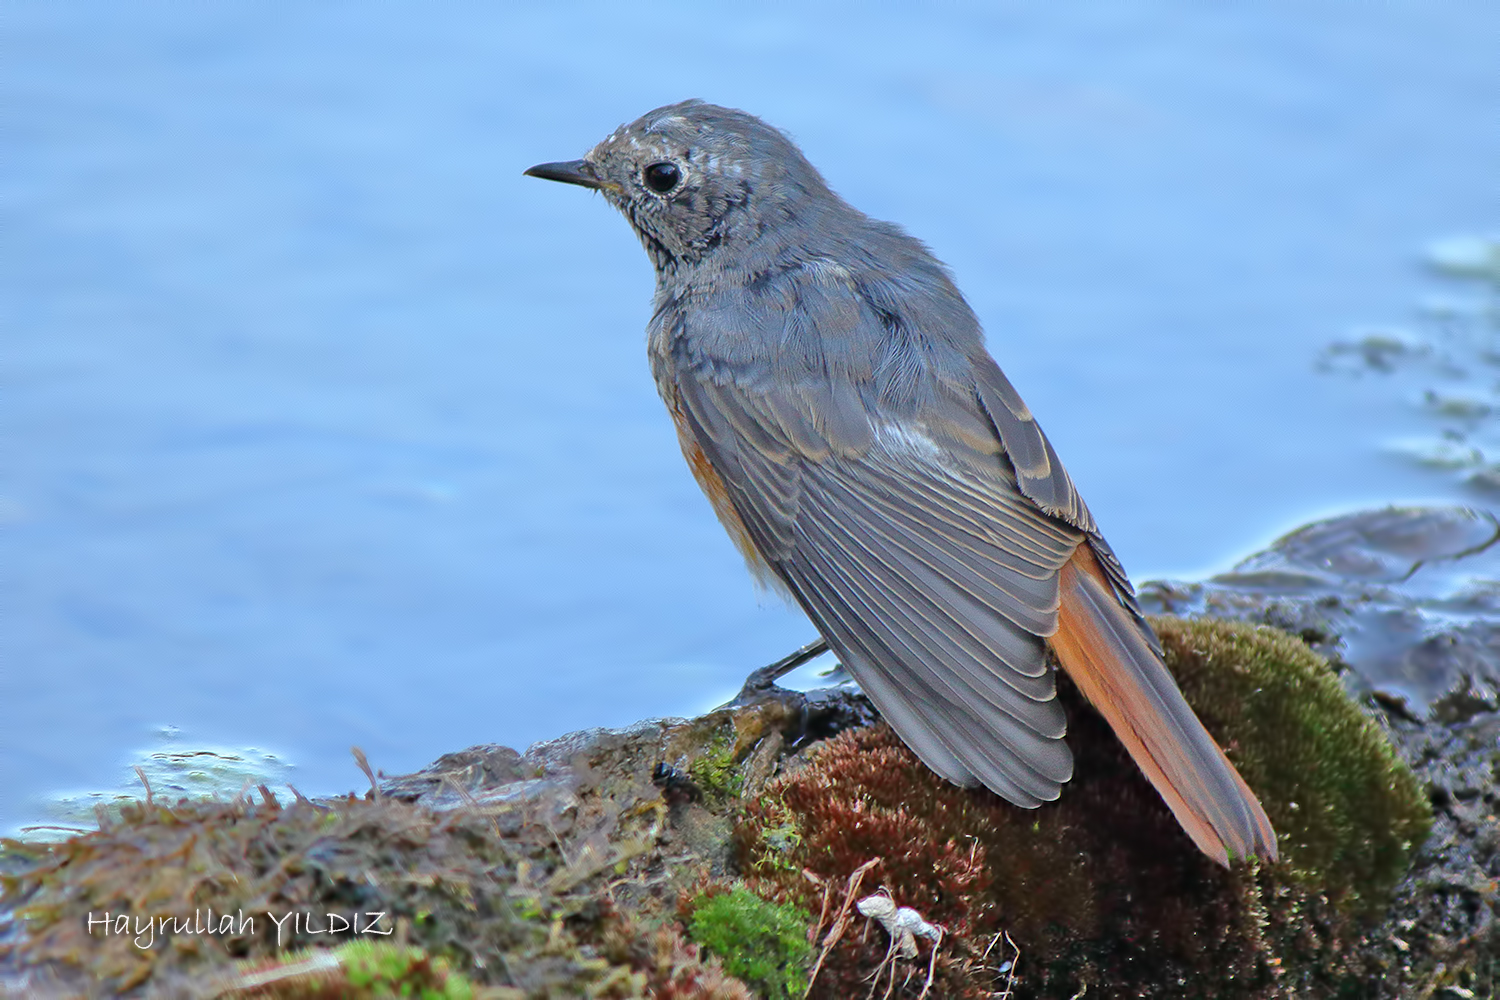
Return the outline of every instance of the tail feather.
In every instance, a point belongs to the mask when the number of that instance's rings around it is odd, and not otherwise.
[[[1102,715],[1200,850],[1221,864],[1254,854],[1274,860],[1278,854],[1274,831],[1260,803],[1188,705],[1146,636],[1114,596],[1104,571],[1085,542],[1062,569],[1058,628],[1050,643],[1069,676]]]

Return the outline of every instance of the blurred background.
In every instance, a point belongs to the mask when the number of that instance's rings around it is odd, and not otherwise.
[[[289,781],[311,794],[361,786],[350,745],[393,774],[476,742],[524,745],[578,728],[700,712],[730,697],[748,672],[814,637],[804,617],[755,590],[684,466],[643,357],[653,273],[627,225],[597,196],[520,176],[531,163],[579,157],[620,122],[691,95],[749,110],[790,131],[837,191],[869,214],[901,223],[947,261],[987,327],[990,348],[1039,417],[1134,579],[1210,574],[1313,517],[1396,501],[1491,502],[1494,293],[1484,284],[1500,207],[1500,6],[1388,2],[831,4],[175,4],[7,3],[5,209],[4,668],[0,683],[0,828],[60,817],[129,786],[137,763],[165,782]]]

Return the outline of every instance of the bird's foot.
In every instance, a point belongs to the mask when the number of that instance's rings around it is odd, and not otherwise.
[[[776,681],[784,675],[828,651],[827,641],[820,637],[786,656],[751,673],[747,678],[739,694],[728,704],[731,708],[753,703],[777,688]]]

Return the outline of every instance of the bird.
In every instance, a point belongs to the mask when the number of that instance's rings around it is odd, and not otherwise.
[[[1017,806],[1033,809],[1058,798],[1074,767],[1048,650],[1102,716],[1200,851],[1222,865],[1253,856],[1277,858],[1276,835],[1258,799],[1180,694],[1123,569],[1034,416],[988,352],[978,318],[932,251],[897,225],[870,218],[837,195],[787,134],[750,113],[695,100],[665,105],[621,126],[577,160],[537,164],[526,175],[592,189],[625,215],[654,266],[656,282],[646,340],[651,369],[691,471],[754,575],[798,604],[885,720],[930,770],[958,786],[987,788]]]

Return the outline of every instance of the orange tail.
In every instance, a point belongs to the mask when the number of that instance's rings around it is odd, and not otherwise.
[[[1060,571],[1061,602],[1057,632],[1049,641],[1068,675],[1106,720],[1194,842],[1206,855],[1227,866],[1231,858],[1256,854],[1273,860],[1278,856],[1275,834],[1258,800],[1189,707],[1157,653],[1151,647],[1132,615],[1120,604],[1086,541]]]

